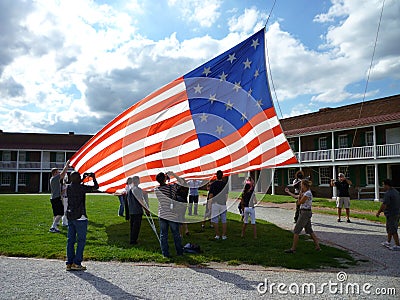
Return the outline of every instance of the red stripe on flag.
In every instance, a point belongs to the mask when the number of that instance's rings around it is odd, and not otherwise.
[[[146,97],[126,110],[110,122],[93,137],[71,158],[71,161],[81,160],[88,152],[108,138],[112,136],[116,133],[124,128],[128,125],[134,122],[145,118],[152,115],[158,111],[162,111],[162,107],[168,108],[187,99],[187,95],[185,91],[184,91],[162,101],[158,102],[154,105],[142,111],[138,114],[134,115],[128,119],[124,120],[119,124],[115,125],[119,121],[139,107],[143,105],[147,102],[183,82],[183,78],[179,78]],[[157,106],[157,109],[154,109],[154,106]]]

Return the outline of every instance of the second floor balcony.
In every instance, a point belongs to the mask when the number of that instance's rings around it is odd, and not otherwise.
[[[333,149],[312,151],[298,152],[297,151],[296,156],[300,162],[332,161],[365,159],[384,158],[400,158],[400,142],[395,144],[391,144],[372,146],[357,147],[347,148]]]
[[[62,162],[54,162],[22,161],[19,162],[15,161],[0,161],[0,170],[4,169],[12,171],[17,170],[30,170],[47,171],[51,170],[53,168],[57,168],[62,169],[66,163]]]

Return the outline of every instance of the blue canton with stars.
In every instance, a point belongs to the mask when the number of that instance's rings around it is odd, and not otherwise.
[[[257,114],[273,106],[269,89],[266,71],[265,56],[265,47],[264,28],[244,41],[229,50],[188,73],[184,76],[190,109],[197,133],[200,146],[206,146],[233,133],[242,127]]]

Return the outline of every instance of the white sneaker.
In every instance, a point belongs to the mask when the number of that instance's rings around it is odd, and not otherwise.
[[[391,243],[390,243],[386,241],[384,242],[382,242],[381,245],[385,247],[390,248],[391,247]]]
[[[389,248],[389,249],[393,251],[400,251],[400,246],[395,245]]]
[[[223,235],[222,238],[222,240],[226,240],[227,238],[227,236]]]
[[[221,239],[220,238],[220,236],[216,235],[215,238],[217,240]]]

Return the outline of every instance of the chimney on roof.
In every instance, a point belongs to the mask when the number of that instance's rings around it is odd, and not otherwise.
[[[324,112],[328,111],[332,109],[331,107],[327,107],[323,108],[321,108],[320,107],[319,112]]]
[[[74,133],[75,132],[71,131],[70,130],[69,135],[74,135]]]

